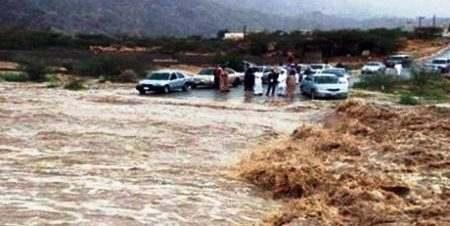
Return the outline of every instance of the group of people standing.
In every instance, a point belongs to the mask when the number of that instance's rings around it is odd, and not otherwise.
[[[267,81],[268,85],[265,93],[267,97],[277,95],[281,96],[285,96],[293,100],[297,85],[299,80],[299,76],[297,70],[293,67],[285,67],[279,66],[271,69],[267,77]],[[248,93],[252,93],[255,95],[264,95],[262,73],[256,73],[256,68],[250,68],[245,72],[244,81],[244,90]]]
[[[261,96],[265,94],[267,96],[285,96],[290,99],[294,99],[295,92],[297,85],[301,80],[300,72],[297,66],[293,65],[283,66],[281,63],[280,66],[271,68],[266,80],[268,84],[266,91],[264,93],[263,82],[263,73],[257,73],[257,68],[253,67],[249,67],[245,72],[244,79],[244,90],[247,95],[254,95]],[[229,92],[230,90],[229,77],[226,71],[219,65],[217,65],[214,71],[214,88],[222,92]]]

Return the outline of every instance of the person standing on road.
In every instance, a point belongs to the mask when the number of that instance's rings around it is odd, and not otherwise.
[[[287,82],[286,84],[287,78],[287,70],[282,67],[279,67],[278,70],[279,71],[278,75],[277,91],[277,95],[280,96],[286,96],[286,88]]]
[[[249,67],[245,73],[244,80],[244,91],[247,92],[253,92],[254,90],[255,82],[255,78],[254,69]]]
[[[275,91],[277,87],[278,83],[278,79],[279,75],[278,72],[274,71],[276,70],[272,68],[270,74],[268,76],[268,86],[266,94],[266,96],[271,96],[273,97],[275,95]]]
[[[254,95],[259,96],[263,95],[264,92],[263,87],[262,81],[263,73],[256,73],[254,74],[255,76],[255,80],[254,91]]]
[[[397,74],[399,77],[402,73],[403,67],[401,63],[397,63],[399,64],[395,64],[394,68],[395,68]]]
[[[286,80],[286,91],[288,99],[292,101],[294,98],[294,96],[296,88],[297,82],[296,76],[296,72],[295,70],[291,70],[290,69],[289,74]]]
[[[223,70],[220,65],[216,65],[216,67],[214,71],[214,83],[213,88],[217,90],[220,88],[220,77],[223,72]]]
[[[229,86],[229,82],[228,73],[226,71],[222,70],[219,76],[220,83],[220,87],[219,87],[221,92],[228,92],[230,91]]]

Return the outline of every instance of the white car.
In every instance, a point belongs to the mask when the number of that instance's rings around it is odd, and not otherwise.
[[[327,69],[322,71],[323,74],[333,74],[337,76],[339,78],[340,82],[349,82],[351,78],[351,76],[347,71],[346,69],[342,68],[330,68],[332,69]]]
[[[337,98],[347,98],[349,89],[349,85],[348,82],[341,82],[337,76],[333,74],[328,74],[318,73],[320,74],[308,75],[302,82],[300,88],[302,94],[311,96],[313,98],[321,97],[322,98],[330,97]]]
[[[446,58],[437,58],[435,59],[434,59],[429,63],[425,65],[426,69],[427,69],[434,72],[447,73],[450,71],[450,59]]]
[[[309,65],[310,70],[315,73],[321,73],[323,70],[330,69],[333,67],[329,64],[313,64]]]
[[[363,66],[361,70],[363,74],[368,74],[383,73],[386,69],[386,68],[385,64],[381,62],[377,62],[373,61],[374,62],[369,62]]]
[[[177,90],[189,91],[192,85],[192,81],[190,77],[184,74],[183,72],[176,70],[166,69],[168,70],[161,70],[155,71],[148,73],[145,79],[142,80],[137,84],[136,88],[142,96],[147,92],[154,91],[168,93],[172,91]]]
[[[209,87],[213,87],[214,85],[214,74],[215,68],[213,67],[208,67],[210,68],[205,68],[201,70],[198,74],[193,77],[193,85],[196,87],[202,86]],[[239,85],[243,82],[244,74],[242,73],[237,72],[234,70],[230,68],[225,68],[226,73],[228,73],[229,83],[233,85],[233,87],[235,87]]]

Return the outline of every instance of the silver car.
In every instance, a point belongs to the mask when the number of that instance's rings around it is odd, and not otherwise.
[[[192,80],[187,76],[181,72],[176,70],[158,70],[160,71],[155,71],[148,74],[145,79],[141,80],[137,85],[136,88],[142,96],[144,93],[152,91],[168,93],[177,90],[190,91],[192,84]]]
[[[339,77],[333,74],[315,74],[313,75],[308,75],[302,82],[300,88],[302,94],[308,95],[312,97],[313,99],[319,97],[323,98],[330,97],[343,98],[347,98],[349,89],[349,85],[348,82],[340,80]]]

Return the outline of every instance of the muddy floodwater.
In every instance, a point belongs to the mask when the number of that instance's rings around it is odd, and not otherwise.
[[[265,198],[253,187],[230,176],[229,170],[249,146],[270,138],[275,134],[288,134],[303,121],[308,122],[321,118],[322,111],[305,107],[274,106],[263,103],[245,103],[240,99],[217,101],[212,98],[199,98],[194,95],[189,98],[181,98],[180,93],[168,97],[158,96],[137,96],[132,87],[112,87],[75,92],[59,89],[48,89],[40,85],[0,83],[0,225],[231,225],[256,223],[265,213],[279,204]]]

